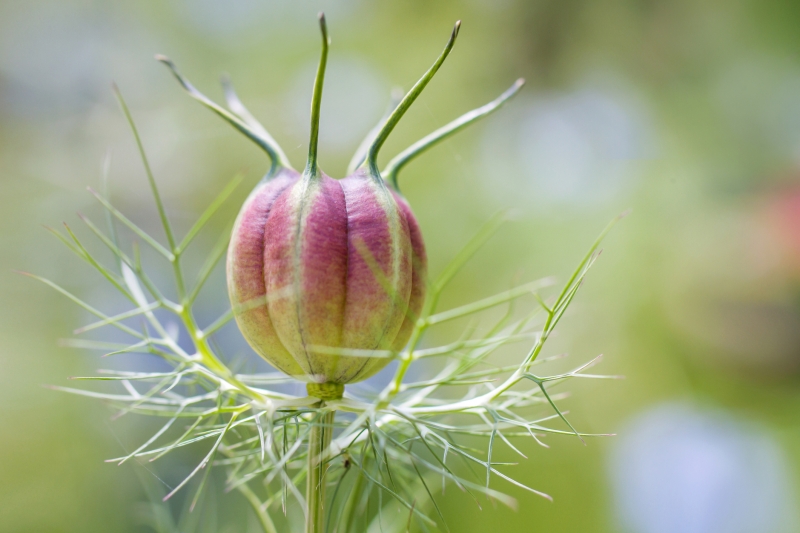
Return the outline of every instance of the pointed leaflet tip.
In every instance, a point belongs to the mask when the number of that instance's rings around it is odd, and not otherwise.
[[[319,13],[319,20],[320,28],[322,39],[322,49],[319,63],[314,85],[311,107],[311,120],[308,158],[305,173],[313,178],[318,172],[317,156],[318,152],[319,123],[321,100],[328,52],[329,40],[324,13]]]
[[[318,19],[320,24],[322,35],[323,35],[323,39],[329,42],[328,40],[326,20],[324,12],[319,12],[318,15]]]

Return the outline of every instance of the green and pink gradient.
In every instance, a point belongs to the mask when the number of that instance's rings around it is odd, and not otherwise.
[[[461,26],[458,21],[442,54],[425,74],[369,135],[351,162],[352,174],[338,181],[322,173],[317,163],[320,104],[329,44],[324,16],[320,16],[322,52],[315,82],[311,108],[311,130],[307,165],[302,173],[292,169],[280,147],[239,101],[230,85],[225,84],[229,111],[210,101],[181,76],[170,60],[160,56],[190,95],[224,118],[269,153],[273,166],[244,203],[234,227],[227,258],[228,289],[235,319],[246,340],[259,355],[284,373],[307,382],[309,394],[319,397],[341,397],[343,385],[366,379],[384,367],[408,342],[425,301],[427,259],[421,231],[409,204],[397,189],[397,174],[402,167],[426,149],[478,119],[496,110],[522,87],[521,79],[496,100],[468,113],[422,139],[394,158],[381,173],[377,166],[377,154],[392,130],[449,55]]]
[[[330,349],[341,348],[364,350],[401,350],[408,339],[424,299],[425,251],[418,225],[407,203],[400,199],[380,180],[362,169],[339,181],[322,174],[297,176],[285,171],[258,187],[243,208],[235,227],[228,255],[228,286],[238,324],[251,346],[274,366],[291,375],[304,375],[314,381],[344,384],[365,379],[379,370],[390,360],[385,357],[335,356]]]

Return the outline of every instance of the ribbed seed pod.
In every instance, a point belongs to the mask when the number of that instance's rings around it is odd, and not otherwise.
[[[408,219],[384,184],[361,171],[342,180],[334,180],[323,174],[312,176],[306,175],[279,194],[272,204],[262,233],[267,237],[261,245],[264,259],[262,276],[266,286],[266,308],[277,337],[306,375],[318,382],[350,383],[367,377],[387,363],[387,358],[337,356],[327,349],[388,350],[398,344],[402,347],[409,338],[397,339],[408,309],[412,282],[412,251]],[[254,213],[241,219],[235,231],[237,242],[252,240],[239,235],[248,229],[250,216],[261,220],[263,213]],[[249,255],[252,250],[231,246],[229,263],[238,264],[240,255]],[[260,352],[267,352],[263,346],[274,341],[261,330],[257,333]],[[236,276],[229,277],[231,290],[238,290]]]
[[[264,275],[266,223],[275,200],[298,182],[299,175],[296,171],[285,169],[275,176],[259,184],[246,200],[236,220],[228,251],[226,268],[229,296],[234,307],[236,321],[249,344],[275,367],[285,373],[294,376],[302,375],[304,371],[280,340],[274,327],[265,300],[267,285]]]
[[[246,200],[235,223],[227,258],[228,289],[235,318],[243,335],[256,352],[281,371],[309,383],[309,394],[325,399],[341,397],[344,384],[360,381],[376,373],[392,359],[386,355],[402,351],[409,339],[424,302],[426,282],[426,254],[421,232],[410,206],[397,188],[397,173],[411,159],[439,141],[498,108],[522,86],[521,79],[496,100],[457,119],[407,149],[391,161],[382,174],[377,167],[377,154],[394,127],[436,72],[453,47],[461,23],[457,23],[447,45],[437,61],[370,134],[351,162],[351,175],[339,180],[328,177],[316,165],[320,103],[329,43],[324,19],[321,15],[322,53],[312,97],[311,130],[308,160],[303,174],[292,169],[275,141],[241,104],[229,84],[225,86],[230,112],[211,102],[182,77],[168,59],[161,57],[187,91],[265,149],[272,161],[272,169]]]

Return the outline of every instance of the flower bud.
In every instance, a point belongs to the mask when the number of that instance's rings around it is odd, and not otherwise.
[[[229,84],[225,86],[230,112],[209,100],[184,79],[168,59],[161,57],[188,92],[262,147],[272,159],[272,168],[246,200],[235,223],[227,258],[228,289],[235,319],[246,340],[259,355],[283,372],[307,382],[308,394],[327,400],[340,398],[345,384],[360,381],[376,373],[391,360],[391,354],[402,351],[412,334],[425,299],[426,254],[421,232],[410,206],[397,188],[397,173],[411,159],[439,141],[498,108],[521,87],[521,80],[495,101],[465,115],[419,141],[390,161],[382,175],[377,166],[377,154],[391,131],[442,64],[452,48],[460,26],[458,21],[448,42],[436,62],[369,135],[353,159],[350,175],[338,181],[324,174],[317,166],[320,103],[329,43],[324,19],[321,15],[322,54],[313,91],[308,161],[302,174],[292,169],[280,147],[239,101]]]
[[[336,348],[351,350],[401,350],[408,340],[424,297],[425,252],[418,226],[406,202],[398,201],[385,184],[362,169],[344,179],[336,180],[321,173],[299,177],[282,174],[258,187],[243,208],[235,227],[228,257],[229,291],[239,327],[255,350],[276,367],[289,374],[303,374],[316,382],[350,383],[364,379],[378,371],[390,360],[386,357],[336,355]]]

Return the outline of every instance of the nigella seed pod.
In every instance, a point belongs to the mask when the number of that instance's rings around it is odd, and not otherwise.
[[[284,169],[278,174],[262,181],[247,198],[236,220],[229,247],[226,268],[229,296],[234,307],[236,320],[248,343],[263,357],[279,370],[291,376],[303,375],[303,371],[281,342],[273,325],[265,300],[267,292],[264,272],[266,223],[275,200],[299,180],[300,174],[290,169]]]
[[[367,350],[385,350],[404,345],[407,338],[397,338],[409,306],[412,281],[412,250],[408,220],[384,184],[375,180],[363,170],[341,180],[334,180],[323,174],[307,174],[275,200],[265,226],[264,265],[268,311],[280,339],[307,375],[317,382],[348,383],[366,378],[385,365],[387,358],[339,356],[324,352],[325,347]]]
[[[435,63],[368,136],[352,160],[348,177],[336,180],[322,173],[317,163],[320,104],[329,44],[324,16],[320,15],[323,48],[313,91],[308,161],[302,174],[292,169],[280,147],[239,101],[229,84],[225,83],[230,112],[210,101],[181,76],[169,60],[160,56],[188,92],[262,147],[273,161],[270,170],[246,200],[235,223],[227,258],[227,281],[234,316],[243,335],[255,351],[282,372],[308,382],[309,394],[326,400],[341,397],[344,384],[360,381],[376,373],[391,360],[385,355],[401,351],[410,338],[424,302],[427,258],[421,232],[410,206],[397,187],[397,173],[409,161],[444,138],[497,109],[523,85],[521,79],[496,100],[465,115],[419,141],[393,159],[381,173],[376,158],[389,134],[450,53],[461,25],[458,21],[444,50]]]

